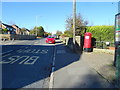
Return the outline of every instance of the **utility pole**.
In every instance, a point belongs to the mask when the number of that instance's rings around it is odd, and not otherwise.
[[[75,36],[76,24],[76,0],[73,0],[73,50],[75,47]]]
[[[37,35],[37,15],[36,17],[36,37]]]

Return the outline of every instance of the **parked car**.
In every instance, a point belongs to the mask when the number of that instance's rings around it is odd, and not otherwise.
[[[51,36],[48,36],[46,39],[46,43],[50,43],[55,44],[55,37]]]
[[[8,38],[1,38],[2,41],[10,40]]]

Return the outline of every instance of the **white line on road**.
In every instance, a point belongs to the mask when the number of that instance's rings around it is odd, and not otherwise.
[[[62,54],[66,53],[65,50],[57,50],[57,54]]]
[[[54,80],[54,76],[55,64],[55,57],[56,51],[55,53],[56,49],[56,46],[54,49],[54,53],[52,66],[52,71],[50,76],[49,89],[51,90],[52,87],[53,89]]]
[[[3,56],[1,57],[5,57],[10,55],[12,54],[8,54]]]
[[[0,55],[8,53],[14,51],[12,50],[5,52]]]

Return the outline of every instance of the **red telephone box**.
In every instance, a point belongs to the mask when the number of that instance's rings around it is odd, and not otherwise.
[[[87,32],[84,34],[84,51],[87,52],[91,52],[92,50],[92,46],[91,44],[92,40],[91,42],[92,34],[93,33]]]

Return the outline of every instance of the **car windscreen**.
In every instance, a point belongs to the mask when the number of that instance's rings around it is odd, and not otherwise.
[[[55,38],[53,37],[47,37],[50,38]]]

